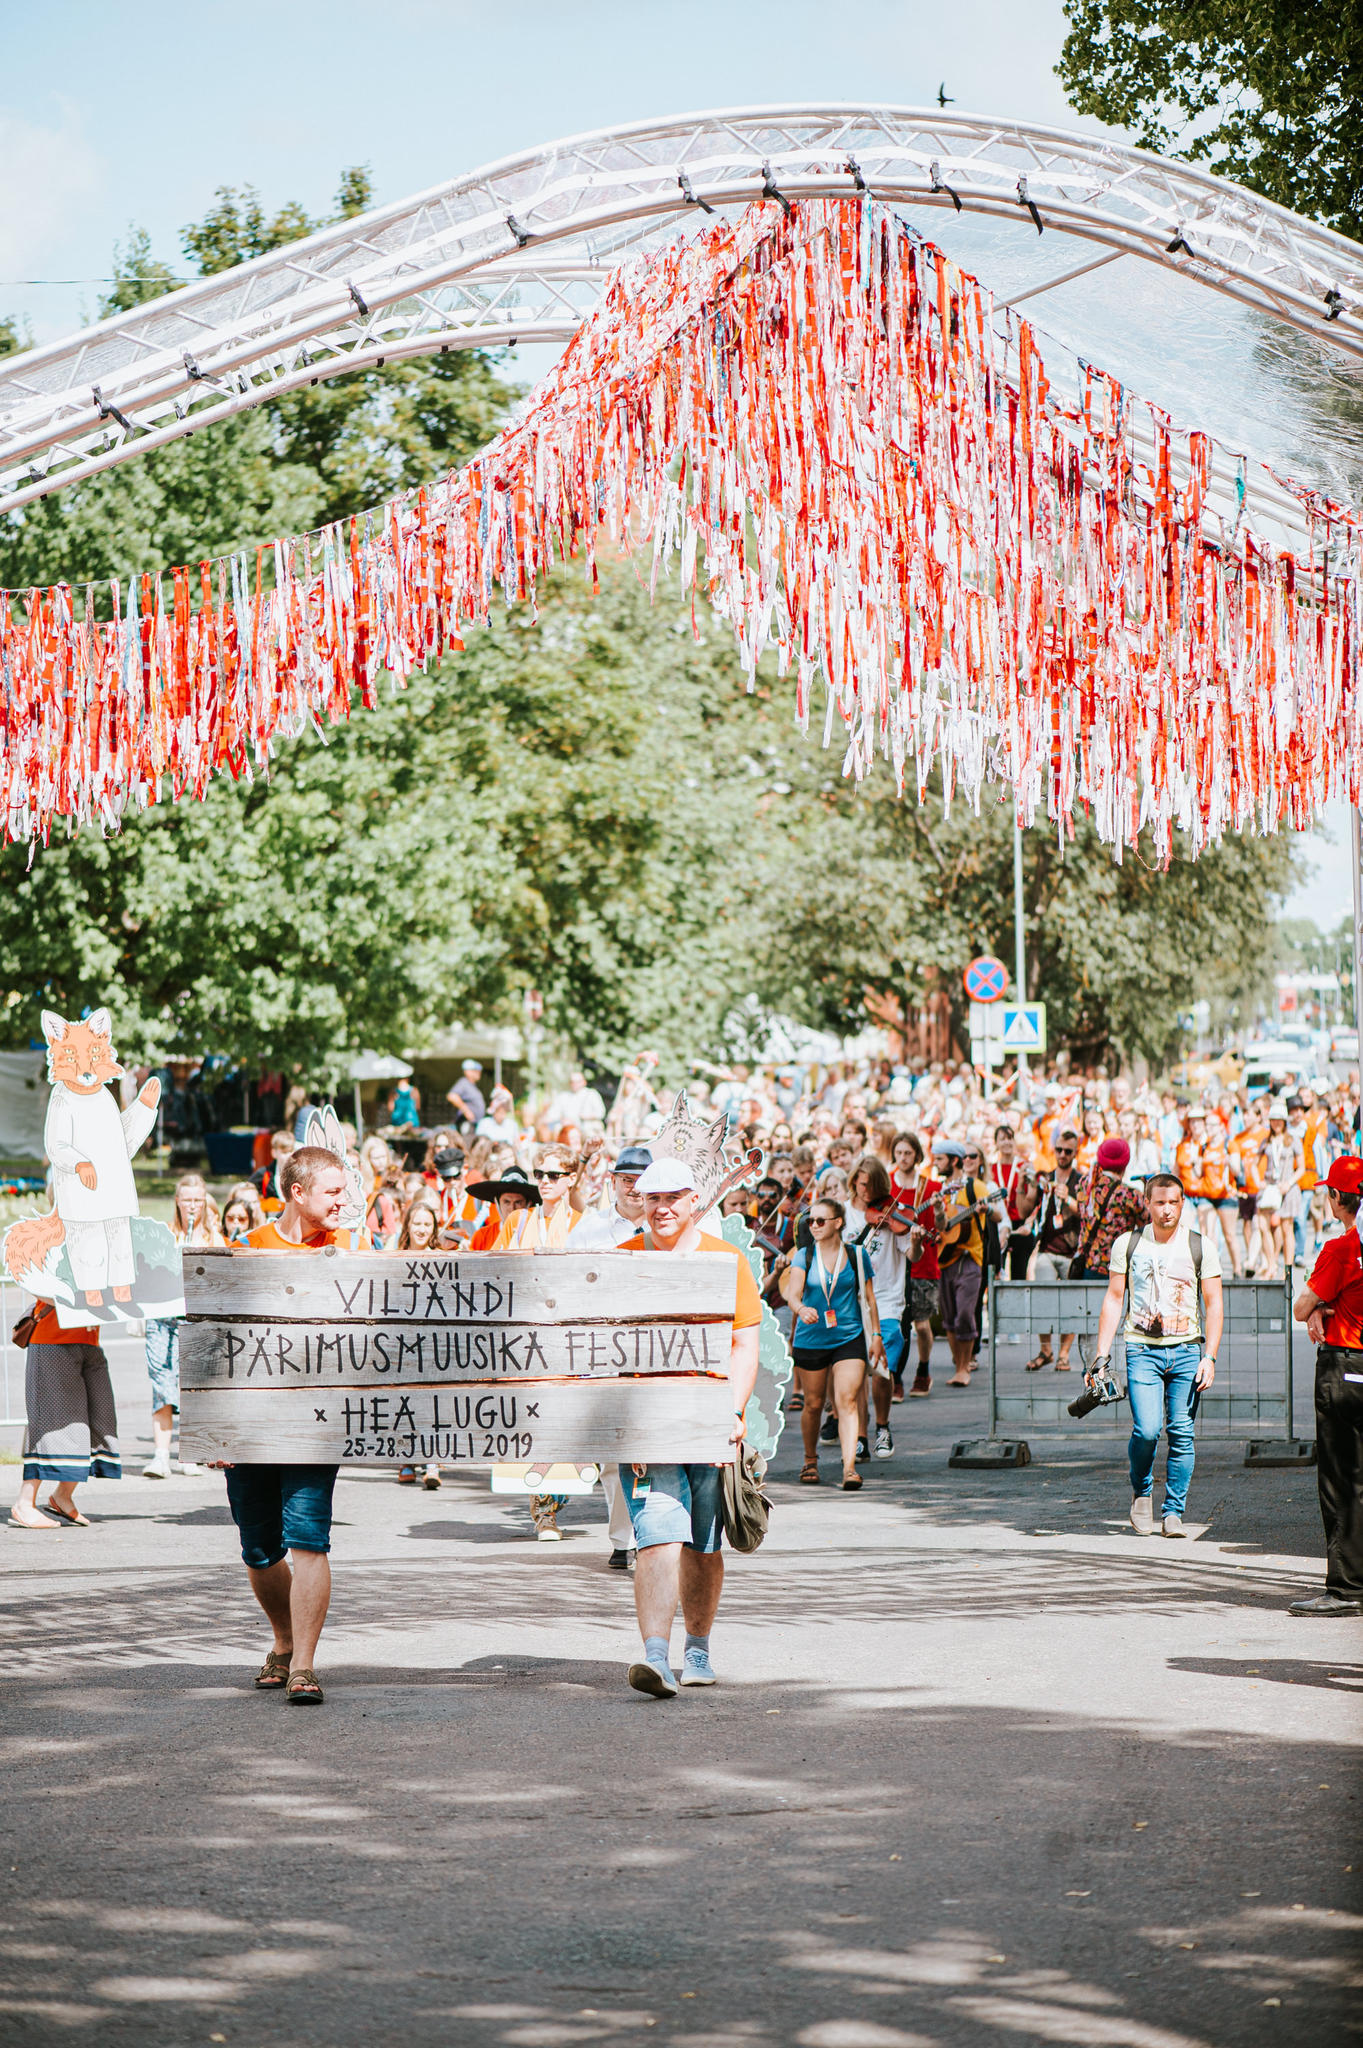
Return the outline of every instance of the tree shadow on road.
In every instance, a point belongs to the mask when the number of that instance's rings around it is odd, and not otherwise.
[[[1317,1749],[1243,1736],[1179,1740],[1057,1713],[918,1705],[912,1688],[750,1683],[659,1703],[629,1692],[616,1659],[496,1656],[417,1672],[361,1663],[336,1674],[325,1709],[300,1714],[215,1662],[166,1662],[7,1683],[3,1748],[10,1825],[0,2038],[181,2048],[191,2040],[370,2048],[377,2042],[523,2048],[641,2038],[688,2048],[1012,2048],[1048,2041],[1088,2048],[1246,2048],[1334,2038],[1361,1923],[1347,1911],[1353,1824]]]
[[[1319,1662],[1296,1659],[1266,1658],[1236,1659],[1175,1656],[1167,1660],[1169,1669],[1242,1679],[1255,1676],[1269,1682],[1317,1687],[1337,1692],[1363,1693],[1363,1665],[1346,1662]]]

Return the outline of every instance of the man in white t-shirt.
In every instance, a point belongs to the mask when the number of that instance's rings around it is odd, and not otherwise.
[[[560,1130],[565,1126],[573,1126],[580,1131],[587,1122],[604,1123],[606,1112],[602,1096],[595,1088],[588,1086],[584,1073],[577,1071],[570,1075],[568,1088],[556,1095],[550,1106],[549,1119],[554,1128]]]
[[[1107,1364],[1125,1306],[1125,1359],[1133,1425],[1128,1451],[1133,1495],[1129,1519],[1139,1534],[1153,1535],[1153,1468],[1162,1428],[1168,1441],[1162,1528],[1165,1537],[1184,1537],[1183,1513],[1194,1466],[1194,1426],[1198,1398],[1213,1382],[1223,1319],[1221,1268],[1215,1238],[1198,1236],[1183,1222],[1184,1188],[1176,1174],[1152,1174],[1146,1185],[1150,1221],[1142,1230],[1124,1233],[1114,1244],[1109,1264],[1109,1285],[1100,1316],[1096,1369]]]

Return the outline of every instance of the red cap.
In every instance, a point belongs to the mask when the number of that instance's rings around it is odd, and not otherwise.
[[[1363,1158],[1352,1155],[1345,1155],[1338,1158],[1333,1162],[1325,1179],[1325,1186],[1338,1193],[1363,1194]]]

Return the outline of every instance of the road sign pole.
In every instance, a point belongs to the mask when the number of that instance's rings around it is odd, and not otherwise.
[[[1014,909],[1015,975],[1018,1004],[1024,1004],[1027,999],[1025,956],[1025,927],[1023,882],[1022,833],[1020,823],[1015,815],[1014,840]],[[1025,1112],[1029,1106],[1027,1054],[1019,1052],[1016,1057],[1018,1080],[1017,1096],[1019,1108]],[[1357,846],[1357,814],[1355,844]]]

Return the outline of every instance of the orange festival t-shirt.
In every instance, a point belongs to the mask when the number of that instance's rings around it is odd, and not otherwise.
[[[352,1250],[370,1248],[367,1244],[351,1242],[357,1236],[365,1237],[368,1233],[356,1233],[348,1228],[319,1232],[297,1244],[283,1238],[273,1221],[268,1222],[246,1234],[243,1247],[274,1252],[297,1252],[301,1250],[318,1250],[331,1246]]]
[[[698,1250],[725,1253],[737,1260],[737,1293],[733,1326],[736,1330],[760,1325],[762,1308],[759,1291],[746,1256],[737,1248],[724,1239],[702,1232],[699,1236]],[[621,1251],[645,1250],[644,1236],[641,1232],[621,1245]]]

